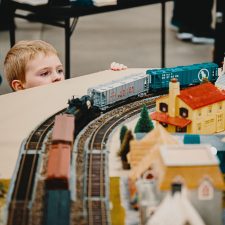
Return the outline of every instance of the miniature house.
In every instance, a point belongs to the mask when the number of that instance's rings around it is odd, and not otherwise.
[[[199,145],[169,146],[162,146],[160,149],[159,159],[152,162],[152,167],[156,174],[158,187],[162,194],[168,193],[170,191],[172,183],[177,181],[183,184],[187,191],[188,198],[203,219],[207,225],[222,225],[222,199],[224,187],[224,183],[222,174],[219,168],[218,158],[212,153],[211,146],[197,144]]]
[[[147,185],[154,185],[154,174],[152,174],[151,163],[156,158],[158,158],[159,150],[161,144],[175,145],[182,144],[162,127],[160,124],[157,124],[153,130],[149,133],[141,140],[133,140],[130,142],[130,146],[129,161],[131,165],[131,170],[129,174],[128,185],[130,195],[130,199],[134,208],[140,207],[140,211],[141,217],[143,221],[145,220],[143,215],[148,214],[149,209],[152,207],[151,202],[146,196],[152,196],[148,194],[144,194],[141,190],[143,190],[142,185],[146,186],[146,190],[151,187]],[[141,199],[144,199],[144,202],[148,201],[146,205]],[[139,199],[139,202],[137,202],[137,195]],[[143,198],[140,196],[145,196]]]
[[[138,224],[146,224],[146,223],[148,219],[155,211],[160,202],[160,200],[157,195],[156,192],[156,184],[154,180],[148,179],[142,178],[144,179],[139,179],[136,184],[137,186],[138,197],[139,215],[140,223]]]
[[[182,132],[204,134],[210,134],[218,132],[225,130],[225,91],[220,90],[212,84],[208,82],[200,85],[184,89],[180,91],[179,83],[176,79],[172,79],[169,85],[169,95],[159,98],[156,102],[156,112],[151,114],[151,118],[161,124],[170,132]]]
[[[213,148],[214,154],[216,154],[220,162],[220,168],[223,174],[225,173],[225,134],[221,133],[220,134],[208,135],[199,135],[200,139],[200,144],[210,144]],[[189,136],[192,134],[177,133],[173,135],[179,139],[179,141],[184,143],[185,145],[185,136]],[[192,144],[197,144],[196,142],[194,143],[192,141]]]
[[[156,211],[146,224],[147,225],[156,225],[154,224],[161,225],[182,225],[186,224],[191,225],[205,225],[204,221],[202,219],[199,214],[188,199],[184,192],[180,191],[176,191],[174,194],[172,190],[172,192],[167,194],[167,195],[156,210]]]
[[[128,160],[131,166],[131,168],[135,167],[142,159],[146,154],[148,154],[155,145],[166,144],[178,144],[178,141],[170,134],[159,124],[156,124],[155,128],[144,137],[143,139],[139,140],[132,140],[130,143],[130,151],[128,155]]]
[[[153,151],[145,156],[136,167],[132,169],[129,175],[129,188],[135,189],[136,184],[139,196],[151,196],[147,194],[140,193],[141,187],[142,183],[145,186],[148,181],[154,184],[156,188],[151,190],[151,193],[155,193],[155,197],[150,198],[160,202],[171,190],[171,183],[178,182],[182,184],[186,190],[187,195],[189,200],[207,225],[222,225],[222,199],[224,187],[223,177],[218,164],[218,160],[212,152],[211,146],[197,144],[199,145],[164,145]],[[141,220],[145,221],[149,216],[148,212],[152,207],[151,203],[143,205],[141,202],[141,197],[138,203],[141,214],[147,216]]]

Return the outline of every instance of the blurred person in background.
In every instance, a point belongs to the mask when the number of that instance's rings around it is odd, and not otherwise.
[[[173,15],[171,21],[171,27],[175,30],[177,30],[177,39],[184,41],[190,41],[196,44],[213,44],[215,39],[215,33],[212,27],[212,16],[213,0],[174,0],[174,4]]]
[[[218,64],[219,67],[222,67],[224,62],[225,44],[225,1],[223,0],[217,0],[216,9],[216,21],[215,36],[215,40],[213,61]]]

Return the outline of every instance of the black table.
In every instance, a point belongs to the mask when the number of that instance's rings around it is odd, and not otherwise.
[[[213,61],[219,65],[219,67],[222,67],[224,62],[225,44],[225,5],[225,1],[223,0],[217,0],[216,5],[216,17],[215,36],[215,41],[214,48]]]
[[[16,17],[26,19],[32,21],[39,22],[55,26],[65,28],[65,69],[66,79],[70,77],[70,38],[76,26],[79,17],[89,15],[108,12],[125,9],[152,4],[161,3],[161,63],[161,67],[165,67],[165,3],[171,0],[118,0],[116,5],[105,6],[97,7],[93,5],[87,5],[78,3],[74,4],[70,4],[69,0],[49,0],[48,4],[35,6],[29,4],[19,3],[15,1],[11,0],[8,3],[9,16],[10,20],[10,40],[11,46],[15,44],[15,22],[14,20]],[[32,14],[25,15],[17,13],[17,9],[27,11]],[[72,22],[71,22],[70,18],[73,18]],[[79,1],[82,2],[82,0]]]

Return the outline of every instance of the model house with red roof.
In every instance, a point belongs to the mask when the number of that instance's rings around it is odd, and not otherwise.
[[[172,79],[169,85],[169,95],[160,98],[156,100],[156,112],[151,114],[151,118],[155,120],[161,124],[170,132],[182,132],[204,134],[210,134],[218,132],[225,130],[225,91],[219,89],[209,82],[201,84],[200,85],[180,90],[180,84],[176,79]]]

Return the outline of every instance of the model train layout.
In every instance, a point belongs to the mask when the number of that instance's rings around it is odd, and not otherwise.
[[[213,63],[203,63],[193,65],[170,68],[148,70],[144,73],[133,74],[127,77],[108,83],[92,87],[87,90],[87,94],[79,98],[72,98],[68,100],[68,108],[61,111],[54,116],[48,119],[34,130],[22,145],[8,196],[6,223],[8,225],[16,225],[41,224],[48,225],[53,224],[57,225],[82,224],[113,224],[110,215],[110,197],[108,167],[108,156],[109,152],[106,144],[113,129],[127,119],[139,113],[144,103],[151,110],[155,105],[155,96],[159,95],[168,91],[169,83],[172,78],[176,78],[180,83],[182,88],[200,84],[206,78],[213,83],[218,79],[218,66]]]
[[[195,64],[187,66],[180,66],[171,68],[159,69],[152,69],[148,70],[144,73],[136,74],[119,80],[89,88],[88,90],[88,94],[93,101],[95,106],[99,107],[101,110],[105,110],[127,99],[135,98],[141,96],[145,95],[149,93],[162,93],[168,90],[169,85],[169,81],[173,78],[175,78],[179,81],[182,88],[190,86],[199,84],[206,78],[213,83],[217,80],[218,76],[218,68],[217,64],[213,63],[202,63],[200,64]]]

